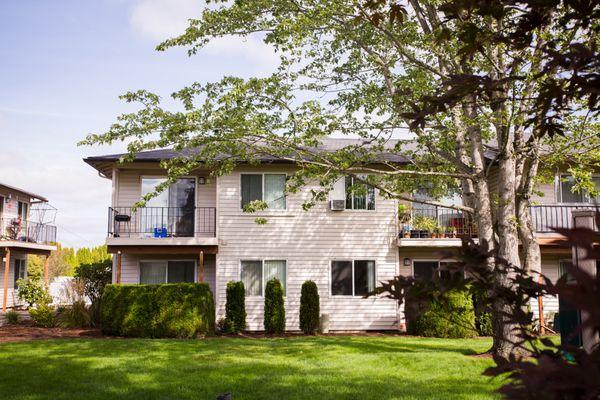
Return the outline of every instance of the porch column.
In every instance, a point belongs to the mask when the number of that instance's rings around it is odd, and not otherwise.
[[[204,255],[203,251],[200,251],[199,256],[199,270],[198,281],[201,283],[205,282],[204,281]]]
[[[47,288],[49,285],[49,258],[48,254],[45,258],[44,263],[44,283]]]
[[[5,314],[6,311],[8,298],[8,288],[9,278],[10,256],[10,250],[9,248],[5,248],[5,265],[3,285],[3,301],[2,310]]]
[[[580,247],[574,246],[572,250],[572,261],[574,266],[585,271],[595,277],[596,275],[596,260],[592,259],[587,259],[586,251]],[[594,225],[595,211],[591,209],[572,210],[573,224],[573,228],[586,228],[592,230],[594,229]],[[582,331],[581,333],[583,348],[586,352],[590,353],[593,347],[597,344],[599,339],[597,334],[591,327]],[[588,313],[581,311],[581,319],[582,323],[586,322],[590,317]]]
[[[545,321],[543,303],[543,295],[542,297],[541,295],[537,297],[538,306],[539,324],[539,331],[540,335],[545,335],[545,326],[546,328]],[[542,275],[540,274],[538,279],[538,283],[541,285],[544,283]]]
[[[121,283],[121,267],[122,255],[121,251],[119,251],[117,252],[116,263],[116,283],[119,284]]]

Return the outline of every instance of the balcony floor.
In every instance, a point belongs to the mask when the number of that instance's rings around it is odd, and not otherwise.
[[[57,247],[53,245],[43,244],[21,241],[14,241],[10,240],[8,241],[2,240],[0,243],[0,248],[8,248],[13,249],[20,250],[24,252],[33,254],[38,253],[48,253],[57,250]]]
[[[112,237],[106,238],[106,244],[109,246],[146,246],[150,247],[171,246],[218,246],[218,239],[215,237],[181,237],[159,238]]]

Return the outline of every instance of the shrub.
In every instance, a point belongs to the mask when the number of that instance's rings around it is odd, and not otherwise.
[[[100,300],[105,286],[111,283],[112,277],[112,262],[110,259],[101,262],[86,264],[82,264],[78,266],[75,272],[75,277],[84,283],[84,294],[88,297],[91,302],[91,306],[89,312],[91,319],[94,324],[98,324],[100,319]]]
[[[101,300],[101,327],[104,334],[134,337],[154,337],[193,338],[199,334],[214,333],[215,317],[215,312],[212,292],[206,283],[178,283],[176,284],[148,285],[106,285]]]
[[[79,301],[74,301],[72,305],[64,308],[58,311],[58,325],[62,327],[69,328],[86,328],[91,326],[91,317],[88,309],[84,301],[78,300]]]
[[[246,328],[245,292],[245,288],[243,282],[239,281],[237,282],[228,282],[226,289],[225,321],[222,328],[224,333],[238,333],[243,332]]]
[[[264,311],[264,328],[266,333],[271,334],[282,334],[285,330],[285,311],[283,289],[279,279],[273,278],[267,282],[265,290]]]
[[[317,286],[315,282],[309,280],[304,282],[301,288],[300,309],[300,329],[306,334],[314,334],[317,330],[319,326],[320,308],[320,300]]]
[[[491,309],[489,305],[483,300],[483,294],[473,294],[473,302],[475,317],[475,326],[478,336],[493,336],[493,330],[491,313]]]
[[[5,316],[8,323],[14,325],[19,323],[20,317],[19,313],[13,310],[10,310],[6,312]]]
[[[19,289],[18,294],[19,299],[26,302],[30,308],[31,307],[37,304],[47,304],[52,302],[52,299],[44,285],[41,279],[36,279],[33,278],[29,279],[18,279],[17,284]]]
[[[475,323],[475,318],[472,299],[468,292],[455,290],[446,293],[438,300],[433,300],[429,303],[425,312],[416,318],[415,323],[415,328],[418,335],[431,337],[448,338],[464,338],[473,337],[475,333],[473,328]]]
[[[48,328],[56,327],[56,316],[55,312],[53,308],[47,304],[40,304],[35,308],[29,309],[29,313],[34,324],[37,326]]]

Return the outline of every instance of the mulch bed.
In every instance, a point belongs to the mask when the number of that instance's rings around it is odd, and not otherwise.
[[[99,329],[61,328],[43,328],[34,326],[30,323],[24,322],[17,325],[8,325],[0,326],[0,343],[15,342],[43,339],[57,339],[66,338],[70,339],[75,338],[98,338],[103,337]]]

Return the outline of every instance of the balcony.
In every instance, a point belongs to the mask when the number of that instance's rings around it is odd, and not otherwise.
[[[454,209],[433,206],[413,209],[409,212],[399,214],[400,224],[400,239],[408,239],[406,243],[416,243],[418,239],[457,239],[462,237],[477,238],[477,230],[471,215]],[[595,208],[594,204],[548,204],[531,206],[530,211],[535,232],[539,235],[547,236],[558,235],[552,228],[571,228],[573,224],[571,212],[575,210]],[[448,245],[452,245],[453,241],[447,240]],[[596,223],[593,229],[598,230]]]
[[[12,217],[4,217],[0,219],[0,240],[23,243],[44,244],[51,244],[56,243],[57,230],[56,226],[48,224],[31,221],[24,221],[18,218]]]
[[[216,234],[216,208],[212,207],[142,207],[138,208],[130,207],[110,207],[108,213],[108,238],[141,239],[171,239],[172,242],[177,243],[172,239],[199,238],[214,238]]]

